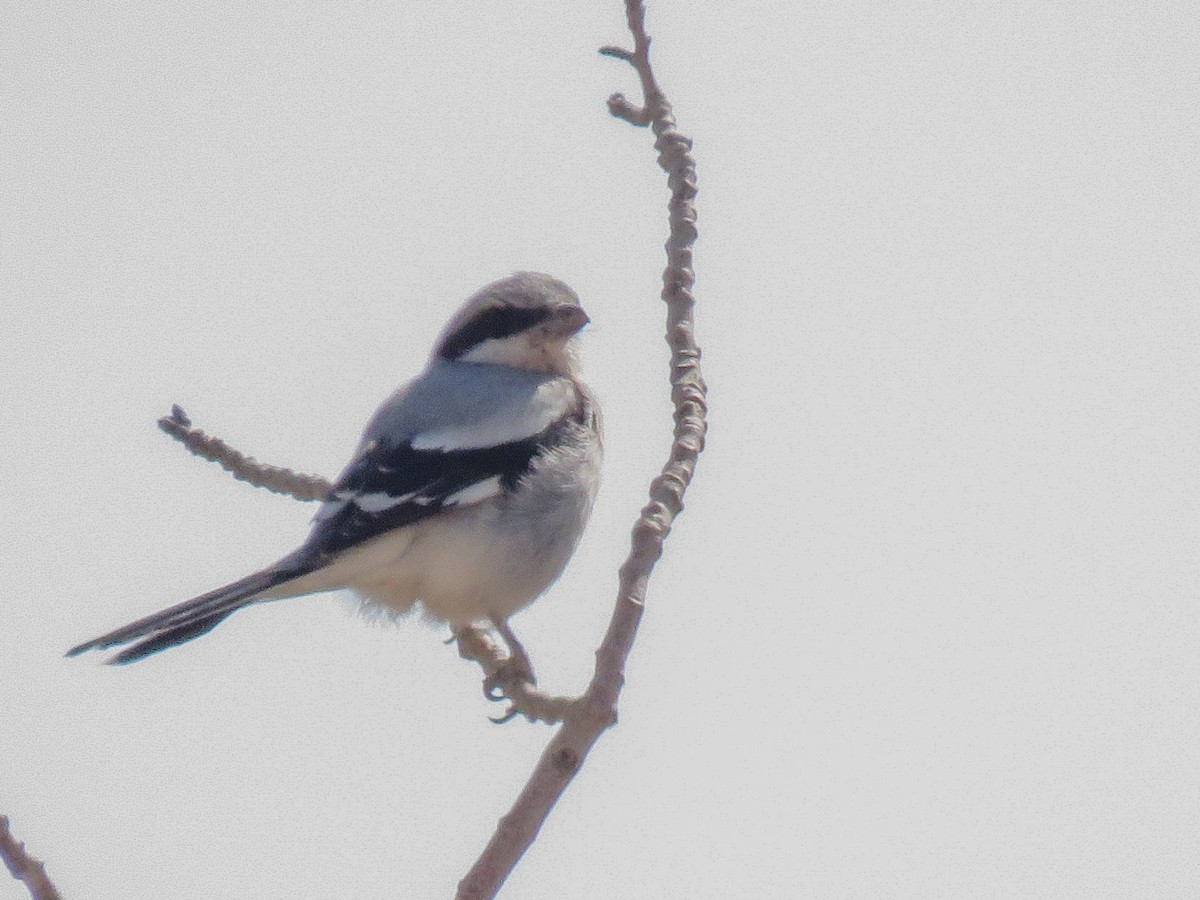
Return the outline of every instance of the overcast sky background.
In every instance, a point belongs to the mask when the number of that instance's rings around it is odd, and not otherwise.
[[[617,727],[605,736],[502,895],[515,898],[1193,898],[1200,894],[1200,365],[1199,12],[1190,3],[652,3],[656,69],[699,158],[698,328],[713,405],[709,448],[653,584]],[[487,281],[524,267],[554,273],[577,288],[596,323],[585,333],[587,373],[606,405],[609,463],[593,523],[567,575],[538,605],[514,619],[548,689],[575,693],[587,682],[645,487],[665,459],[670,422],[659,288],[667,195],[647,134],[607,116],[606,95],[636,87],[632,71],[594,51],[627,38],[620,3],[176,4],[7,4],[0,39],[0,555],[6,611],[0,637],[0,807],[69,898],[448,898],[522,785],[551,732],[525,723],[492,726],[476,672],[421,621],[369,626],[330,595],[244,611],[201,640],[124,670],[60,656],[69,645],[233,579],[280,556],[304,537],[313,508],[241,485],[158,434],[153,421],[178,401],[200,425],[264,461],[334,476],[378,402],[423,366],[433,337],[459,301]],[[0,900],[27,896],[16,882],[0,881]]]

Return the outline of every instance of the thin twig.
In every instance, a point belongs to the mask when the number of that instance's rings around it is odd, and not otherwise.
[[[216,463],[238,479],[259,487],[303,501],[324,500],[332,490],[332,484],[322,477],[297,473],[289,469],[266,465],[237,451],[220,439],[209,435],[193,425],[181,406],[173,405],[171,415],[158,419],[158,425],[161,430],[184,445],[194,455]]]
[[[630,554],[620,570],[617,604],[604,640],[598,651],[595,672],[584,696],[574,699],[548,696],[504,668],[507,657],[482,628],[456,630],[461,656],[478,661],[485,673],[485,690],[492,699],[509,699],[512,705],[500,722],[521,714],[535,721],[565,721],[548,746],[511,811],[501,819],[493,838],[458,887],[458,900],[494,897],[537,833],[603,731],[616,721],[618,697],[624,681],[623,671],[641,619],[649,578],[692,478],[706,430],[706,393],[699,366],[700,352],[693,335],[692,248],[697,236],[695,221],[696,175],[690,140],[677,130],[672,109],[652,75],[642,0],[625,0],[628,23],[636,45],[633,51],[607,45],[600,53],[631,63],[640,78],[644,102],[637,106],[618,93],[608,99],[610,114],[637,126],[652,126],[660,166],[668,175],[670,229],[661,298],[667,303],[667,342],[671,350],[670,379],[675,425],[670,455],[660,475],[650,484],[649,501],[633,527]],[[193,426],[177,405],[170,416],[159,421],[160,428],[201,457],[218,463],[242,481],[302,500],[325,499],[332,487],[328,480],[258,463]]]
[[[640,622],[649,579],[693,475],[706,430],[706,392],[699,368],[700,352],[693,335],[692,246],[696,240],[695,213],[696,175],[690,140],[678,131],[670,106],[654,78],[649,59],[650,38],[646,35],[642,0],[625,0],[628,23],[636,45],[633,51],[607,46],[600,52],[631,63],[643,84],[644,104],[639,108],[617,93],[608,99],[611,114],[635,125],[652,125],[661,166],[668,175],[670,234],[665,246],[669,263],[664,271],[662,298],[667,304],[667,341],[671,350],[671,384],[675,423],[674,438],[667,463],[650,487],[650,499],[633,528],[631,552],[621,569],[617,604],[603,643],[598,651],[595,674],[585,694],[570,708],[565,723],[550,742],[511,811],[501,819],[489,844],[459,885],[457,900],[482,900],[494,897],[525,851],[532,844],[550,812],[604,730],[616,721],[618,696],[624,681],[623,671]]]
[[[10,831],[9,819],[5,816],[0,816],[0,859],[3,859],[13,878],[24,883],[30,894],[32,900],[61,900],[61,896],[46,874],[44,863],[28,854],[23,843],[17,841]]]

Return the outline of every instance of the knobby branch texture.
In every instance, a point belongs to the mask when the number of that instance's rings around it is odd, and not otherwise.
[[[237,451],[218,438],[209,435],[194,426],[182,408],[177,404],[172,407],[171,415],[158,419],[158,425],[161,430],[181,443],[195,455],[217,463],[237,479],[268,490],[304,501],[324,500],[332,490],[333,484],[323,477],[299,474],[289,469],[266,465]]]
[[[28,854],[23,843],[17,841],[10,831],[9,819],[5,816],[0,816],[0,855],[14,879],[23,882],[34,900],[61,900],[61,896],[46,874],[44,863]]]
[[[500,722],[521,714],[532,721],[562,722],[510,811],[499,822],[494,835],[458,887],[457,900],[481,900],[494,897],[539,832],[548,815],[603,732],[615,722],[624,669],[641,619],[649,580],[692,478],[706,432],[706,388],[700,372],[700,351],[694,338],[692,248],[696,240],[696,175],[690,140],[679,131],[671,107],[655,78],[649,57],[650,39],[645,30],[645,8],[641,0],[625,0],[627,19],[634,44],[633,50],[612,46],[601,47],[600,53],[630,63],[639,78],[644,99],[639,106],[618,93],[607,100],[611,115],[654,132],[659,165],[667,175],[669,226],[661,296],[666,305],[674,425],[673,440],[666,463],[649,487],[649,500],[633,526],[630,552],[620,571],[617,602],[587,691],[575,699],[545,695],[529,682],[498,681],[505,655],[485,631],[474,627],[455,631],[461,656],[479,662],[485,673],[485,691],[491,699],[508,699],[512,705]],[[179,406],[158,422],[160,427],[196,455],[218,463],[240,480],[305,501],[325,499],[333,486],[326,479],[259,463],[195,427]]]
[[[671,384],[675,426],[671,451],[661,474],[650,484],[650,499],[633,527],[631,552],[620,571],[618,600],[605,638],[597,654],[597,665],[590,684],[546,749],[514,806],[500,821],[492,840],[459,885],[458,900],[493,898],[538,833],[550,811],[581,766],[602,732],[615,721],[624,668],[641,619],[649,578],[673,522],[679,512],[703,445],[706,426],[706,391],[699,367],[700,352],[693,334],[692,251],[697,235],[694,202],[697,186],[690,140],[678,131],[671,108],[654,77],[649,57],[650,40],[645,30],[645,9],[641,0],[626,0],[627,20],[634,39],[634,50],[606,46],[600,52],[631,63],[640,78],[644,103],[637,107],[618,93],[609,98],[610,113],[637,126],[652,126],[659,163],[668,176],[670,233],[665,246],[667,256],[662,297],[667,305],[667,339],[671,352]]]

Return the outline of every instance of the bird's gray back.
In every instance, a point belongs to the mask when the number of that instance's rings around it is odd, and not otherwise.
[[[560,376],[503,366],[439,360],[434,362],[423,374],[400,389],[381,405],[363,433],[363,446],[375,441],[391,445],[418,440],[422,435],[481,426],[488,422],[519,422],[535,408],[573,389],[570,380]]]

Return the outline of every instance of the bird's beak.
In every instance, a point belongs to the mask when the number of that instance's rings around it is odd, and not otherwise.
[[[589,323],[590,319],[582,307],[572,304],[566,304],[555,309],[553,316],[553,330],[564,337],[568,337],[576,333]]]

